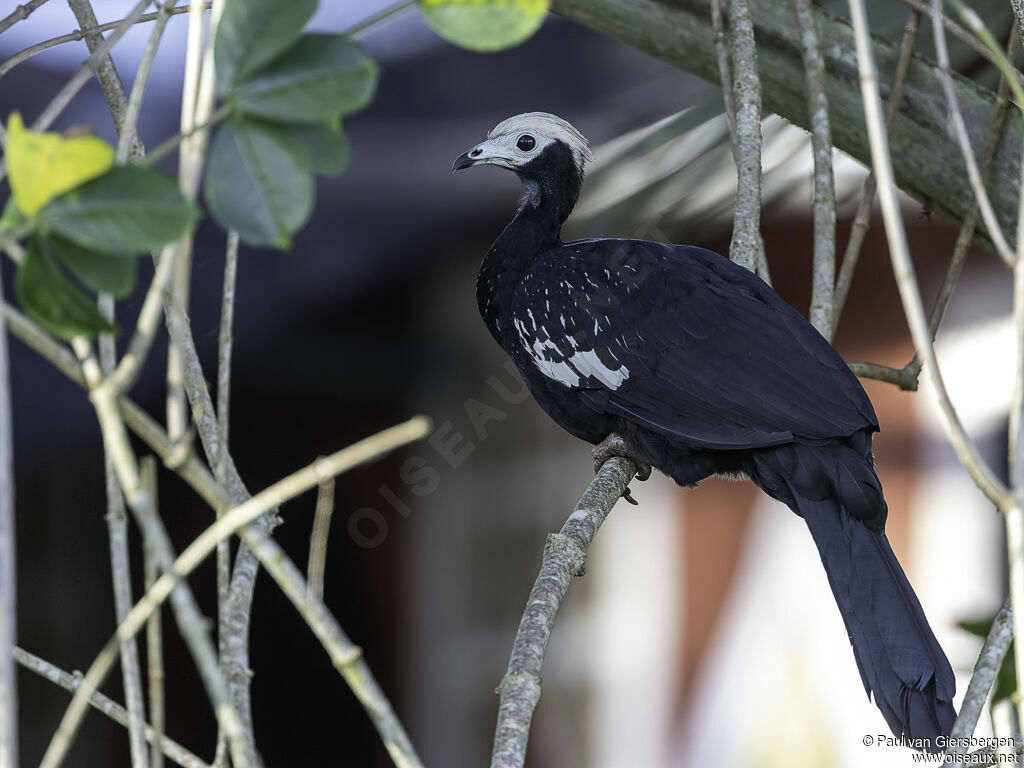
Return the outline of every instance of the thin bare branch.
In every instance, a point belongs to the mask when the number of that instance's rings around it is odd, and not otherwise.
[[[797,18],[800,26],[803,61],[805,66],[813,148],[814,168],[813,198],[814,242],[812,293],[810,308],[810,321],[824,338],[831,339],[834,326],[834,301],[836,234],[836,200],[832,156],[833,152],[827,95],[825,89],[825,65],[811,0],[795,0]]]
[[[135,457],[117,407],[116,392],[103,376],[89,343],[81,338],[75,338],[72,345],[79,360],[104,438],[104,444],[112,460],[126,499],[145,541],[149,542],[161,566],[168,569],[174,559],[172,546],[163,525],[155,513],[153,503],[141,485]],[[216,651],[209,636],[206,623],[187,584],[178,584],[172,579],[171,599],[179,629],[191,653],[216,713],[218,722],[228,734],[232,749],[232,757],[237,768],[253,765],[252,750],[219,670]],[[65,757],[75,735],[84,711],[84,700],[94,687],[80,696],[76,693],[44,756],[41,768],[57,768]],[[109,642],[101,654],[106,670],[113,663],[111,647]],[[131,637],[132,633],[119,638],[123,641]]]
[[[37,9],[44,4],[48,0],[31,0],[25,4],[16,6],[14,10],[0,21],[0,34],[1,34],[16,23],[26,19]]]
[[[1007,489],[989,468],[966,432],[951,402],[938,368],[899,209],[881,104],[868,24],[863,0],[849,0],[849,4],[856,46],[865,116],[878,190],[894,273],[915,346],[922,359],[924,369],[931,380],[942,416],[941,423],[960,460],[984,494],[1001,510],[1007,511],[1012,505]]]
[[[730,259],[752,271],[756,271],[760,255],[764,248],[760,232],[761,178],[761,150],[762,146],[761,123],[762,105],[753,25],[747,0],[730,0],[728,7],[730,52],[733,69],[733,82],[736,105],[736,129],[737,145],[734,153],[737,167],[737,190],[732,241],[730,247]]]
[[[81,675],[70,673],[16,646],[13,652],[13,658],[18,664],[70,692],[75,693],[81,685]],[[145,731],[146,738],[153,746],[175,763],[183,768],[210,768],[207,764],[187,749],[176,742],[157,733],[155,729],[147,725]],[[88,704],[119,724],[127,728],[128,716],[124,708],[101,693],[95,692],[88,698]]]
[[[320,484],[314,515],[314,521],[310,539],[310,545],[307,572],[307,579],[311,596],[317,600],[322,600],[324,592],[324,576],[331,519],[333,514],[335,482],[332,478]]]
[[[0,319],[0,768],[18,768],[18,704],[16,675],[11,655],[16,639],[17,616],[16,609],[16,523],[14,510],[13,442],[12,437],[9,362],[5,323]]]
[[[864,240],[869,229],[876,189],[874,173],[870,171],[865,179],[840,268],[834,294],[833,331],[837,327],[844,308]],[[917,10],[911,10],[902,34],[896,68],[886,105],[886,127],[889,128],[902,100],[905,80],[915,45],[921,17]]]
[[[58,731],[63,745],[78,729],[89,697],[102,684],[116,659],[118,643],[140,631],[154,611],[170,596],[182,591],[185,579],[216,547],[217,542],[231,535],[269,510],[317,485],[320,481],[375,459],[408,443],[426,437],[431,427],[429,419],[419,415],[406,422],[366,438],[279,481],[219,518],[188,546],[168,568],[161,563],[164,573],[141,598],[90,666],[62,719]],[[226,714],[235,712],[229,703],[218,704],[218,721],[223,721]],[[232,758],[236,765],[245,764],[244,753],[240,755],[233,750]],[[44,758],[43,768],[56,768],[57,763]],[[160,559],[160,541],[154,549]],[[203,667],[204,675],[210,671]]]
[[[170,442],[161,426],[134,402],[123,396],[118,399],[118,407],[126,425],[148,445],[168,467],[179,474],[214,511],[231,505],[230,499],[199,459],[193,453],[181,454]],[[73,354],[16,309],[5,302],[2,307],[3,319],[12,335],[52,364],[66,377],[84,389],[88,387]]]
[[[362,655],[362,650],[353,644],[321,600],[313,598],[310,588],[295,565],[279,545],[261,529],[250,527],[241,530],[240,534],[263,566],[298,610],[329,655],[334,665],[367,712],[392,760],[397,768],[422,768],[422,763],[404,729]]]
[[[98,61],[96,73],[115,127],[133,157],[140,157],[143,151],[142,146],[135,133],[134,124],[125,126],[125,118],[127,103],[123,85],[112,58],[109,52]],[[80,28],[94,29],[99,25],[89,0],[66,0],[77,20]],[[90,53],[94,53],[104,40],[101,32],[82,33]]]
[[[132,10],[114,29],[111,35],[98,44],[90,57],[56,95],[33,123],[32,130],[43,131],[48,128],[90,78],[110,51],[134,23],[136,23],[151,0],[139,0]]]
[[[624,458],[612,457],[604,463],[558,534],[551,534],[546,542],[540,571],[529,596],[516,636],[507,670],[499,686],[500,702],[490,768],[520,768],[524,765],[532,716],[541,695],[541,671],[548,644],[560,606],[573,577],[582,574],[588,550],[598,530],[615,504],[627,489],[636,472],[634,463]]]
[[[157,52],[172,9],[177,0],[165,0],[157,14],[157,19],[149,38],[133,82],[130,97],[124,111],[121,131],[117,148],[117,162],[123,163],[132,155],[139,157],[143,154],[143,147],[137,139],[136,129],[143,98]]]
[[[953,88],[949,57],[943,23],[942,0],[931,0],[931,16],[937,60],[936,71],[946,97],[954,133],[958,142],[977,204],[989,235],[999,255],[1008,265],[1013,263],[1013,252],[1006,239],[991,203],[971,144],[966,125]]]
[[[237,232],[231,231],[227,237],[218,346],[217,388],[217,420],[220,437],[218,457],[214,467],[217,480],[222,486],[226,484],[230,421],[231,360],[233,341],[233,322],[237,274],[239,239]],[[228,639],[231,625],[229,611],[231,572],[230,541],[224,540],[217,544],[218,641],[223,674],[229,675],[223,660],[227,657]],[[226,758],[226,743],[222,733],[218,740],[215,765],[222,766]],[[243,719],[247,716],[243,711]]]
[[[950,733],[950,739],[954,745],[947,750],[947,754],[964,755],[967,751],[966,746],[961,746],[958,741],[965,739],[973,734],[989,694],[1001,668],[1014,636],[1011,603],[1008,597],[995,617],[981,650],[956,720]]]
[[[157,609],[152,613],[146,624],[147,667],[149,687],[150,718],[156,739],[150,758],[152,768],[163,768],[163,752],[155,747],[156,742],[162,741],[165,733],[165,700],[164,691],[165,675],[163,658],[162,621],[161,611]],[[157,506],[158,494],[156,463],[152,456],[146,456],[140,464],[141,481],[143,488]],[[144,544],[144,568],[145,590],[150,589],[159,575],[157,560],[151,547]]]
[[[110,454],[104,449],[105,490],[107,501],[107,521],[116,623],[122,622],[132,605],[131,570],[128,543],[128,521],[117,473]],[[130,751],[133,768],[148,768],[148,753],[145,734],[145,716],[137,641],[133,638],[120,646],[121,666],[128,722]],[[113,369],[117,357],[113,336],[103,333],[99,340],[101,370],[107,376]],[[101,295],[99,299],[100,312],[109,320],[114,319],[114,300],[108,295]]]
[[[733,153],[734,161],[738,159],[736,155],[738,140],[736,133],[736,111],[734,98],[728,45],[721,7],[721,0],[711,0],[711,15],[715,50],[723,100],[731,142],[730,146]]]
[[[84,40],[85,35],[95,32],[103,32],[115,29],[125,20],[120,19],[90,28],[81,29],[37,43],[15,54],[0,64],[0,79],[12,69],[38,53],[63,44]],[[134,24],[151,22],[159,18],[159,12],[140,15]],[[187,13],[190,8],[186,6],[169,9],[169,14],[173,16]],[[209,8],[211,3],[207,2],[205,7]]]

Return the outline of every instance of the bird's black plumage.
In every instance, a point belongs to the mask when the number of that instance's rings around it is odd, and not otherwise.
[[[692,485],[713,474],[743,474],[805,519],[817,546],[852,644],[864,684],[895,734],[931,742],[953,726],[953,673],[884,534],[886,504],[872,462],[871,439],[879,424],[863,388],[828,341],[757,276],[717,254],[696,247],[617,239],[560,241],[560,228],[579,196],[583,173],[576,133],[562,135],[562,120],[536,113],[504,122],[478,147],[458,160],[456,168],[489,161],[516,171],[528,191],[520,209],[484,258],[477,284],[478,305],[489,331],[515,362],[536,401],[563,429],[596,445],[613,433],[622,437],[632,458],[660,469],[682,485]],[[532,155],[507,148],[525,134],[541,139]]]

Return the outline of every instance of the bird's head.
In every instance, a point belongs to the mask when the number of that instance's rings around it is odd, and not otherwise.
[[[453,171],[485,164],[494,165],[514,171],[523,179],[540,179],[570,175],[582,181],[585,166],[592,157],[588,142],[579,131],[566,121],[552,114],[541,112],[530,112],[511,117],[501,122],[490,131],[485,140],[457,158],[453,166]]]

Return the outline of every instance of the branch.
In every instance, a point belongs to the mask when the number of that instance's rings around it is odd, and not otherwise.
[[[150,716],[153,730],[158,739],[162,739],[165,731],[165,703],[164,690],[165,676],[163,656],[162,627],[161,611],[156,610],[146,623],[147,668],[149,687]],[[142,485],[153,500],[158,498],[156,465],[152,456],[146,456],[141,465]],[[151,547],[144,546],[144,588],[148,591],[159,576],[157,560]],[[163,753],[154,747],[150,759],[152,768],[163,768]]]
[[[834,300],[836,233],[836,200],[832,156],[832,143],[825,83],[825,66],[811,0],[796,0],[796,12],[801,31],[802,54],[805,68],[809,102],[814,164],[813,206],[814,210],[814,243],[812,293],[809,315],[811,322],[825,339],[832,338],[834,327]]]
[[[128,523],[124,500],[110,453],[104,447],[104,468],[109,548],[116,623],[121,622],[133,604],[128,539]],[[144,729],[145,718],[138,648],[134,638],[120,645],[122,675],[128,721],[130,751],[133,768],[148,768],[146,741]],[[116,352],[113,337],[104,333],[99,339],[101,368],[105,376],[110,374],[115,364]],[[109,295],[101,295],[99,301],[101,313],[110,321],[114,315],[114,301]]]
[[[10,653],[16,641],[17,600],[14,495],[13,452],[11,422],[10,381],[9,362],[5,324],[0,318],[0,768],[15,768],[18,764],[18,705],[16,675]]]
[[[72,32],[40,42],[22,50],[0,64],[0,79],[12,69],[37,54],[45,50],[64,44],[83,40],[86,35],[95,32],[103,32],[115,29],[125,20],[121,19],[85,29],[78,29]],[[160,12],[140,15],[132,24],[145,23],[159,19]],[[187,6],[169,9],[168,13],[173,16],[188,12]],[[210,3],[205,3],[208,8]]]
[[[117,162],[124,163],[130,156],[141,157],[145,150],[137,138],[136,129],[143,97],[157,52],[173,6],[178,0],[165,0],[157,14],[157,20],[149,38],[134,79],[130,96],[122,120],[122,127],[117,148]]]
[[[922,359],[924,369],[930,377],[942,416],[941,423],[962,464],[967,468],[978,487],[999,509],[1006,511],[1012,504],[1005,486],[991,471],[964,429],[946,391],[936,360],[899,209],[877,81],[866,15],[862,0],[848,0],[854,28],[863,99],[863,107],[871,148],[880,201],[894,273],[915,346]]]
[[[62,719],[59,730],[65,739],[74,734],[81,722],[89,696],[102,684],[116,659],[118,643],[137,634],[155,610],[184,584],[183,580],[216,548],[216,544],[276,506],[310,489],[322,480],[373,460],[408,443],[425,437],[430,429],[430,420],[418,415],[406,422],[364,439],[275,483],[243,504],[235,507],[218,519],[193,541],[135,605],[90,666]],[[220,704],[217,718],[221,722],[226,712],[234,712],[229,704]],[[235,764],[244,763],[232,751]],[[43,768],[54,765],[44,759]]]
[[[53,122],[90,78],[113,47],[138,19],[152,0],[139,0],[129,15],[120,22],[111,35],[98,44],[90,57],[57,94],[33,123],[31,128],[36,131],[45,131]]]
[[[588,550],[599,528],[636,474],[636,466],[627,459],[613,457],[606,461],[579,501],[559,533],[548,536],[539,574],[530,594],[514,643],[507,671],[498,689],[500,702],[490,768],[521,768],[524,764],[532,716],[541,694],[540,674],[551,633],[561,604],[573,576],[582,575]]]
[[[16,6],[14,10],[0,21],[0,33],[2,33],[19,21],[23,21],[48,0],[30,0],[30,2]]]
[[[217,418],[220,437],[220,450],[214,468],[217,481],[223,486],[226,482],[230,416],[231,357],[233,342],[232,330],[234,311],[238,260],[239,238],[237,232],[229,232],[227,239],[218,348],[217,387]],[[231,568],[230,541],[224,540],[217,545],[217,570],[218,644],[223,674],[227,677],[229,671],[225,663],[230,629],[229,600],[230,596]],[[216,764],[222,766],[226,757],[226,742],[222,735],[218,738]],[[240,702],[235,703],[243,713],[243,718],[247,718],[248,701]]]
[[[844,308],[864,240],[869,229],[876,189],[874,173],[870,170],[863,183],[857,209],[844,253],[834,295],[833,334],[838,324]],[[886,130],[890,129],[895,115],[903,96],[904,84],[916,41],[921,15],[913,9],[909,14],[901,39],[897,63],[889,95],[886,101]]]
[[[96,64],[96,74],[105,98],[116,131],[131,152],[132,156],[137,157],[142,156],[143,148],[135,133],[134,123],[129,125],[124,122],[127,108],[127,102],[122,82],[109,51]],[[89,0],[68,0],[69,5],[76,18],[80,28],[96,29],[98,23]],[[96,31],[84,34],[86,44],[90,53],[94,53],[103,42],[103,36],[101,32]]]
[[[899,151],[893,157],[895,181],[907,194],[919,200],[929,200],[935,212],[955,222],[962,221],[974,200],[966,175],[949,173],[960,161],[959,147],[947,131],[948,118],[944,96],[934,67],[915,57],[910,63],[903,98],[892,122],[891,139]],[[718,80],[709,0],[552,0],[553,11],[713,82]],[[764,87],[763,107],[806,129],[810,128],[803,63],[800,55],[799,32],[789,15],[779,13],[776,0],[748,0],[758,42],[758,65]],[[852,28],[846,21],[833,17],[816,7],[813,14],[825,47],[826,82],[833,138],[836,148],[868,165],[871,157],[860,94]],[[1005,233],[1012,230],[1017,214],[1024,121],[1013,120],[1008,125],[993,162],[990,198]],[[973,139],[980,144],[996,106],[995,94],[957,75],[953,86]],[[868,43],[886,81],[890,82],[898,57],[897,46],[876,37]]]
[[[733,66],[733,91],[736,104],[736,118],[734,155],[737,168],[737,191],[735,204],[733,234],[730,246],[730,259],[751,271],[757,271],[759,257],[764,248],[760,232],[761,178],[761,150],[762,146],[761,123],[762,104],[754,29],[747,0],[729,0],[728,7],[730,52]]]
[[[736,153],[738,142],[736,134],[736,110],[733,92],[731,71],[728,46],[720,0],[711,0],[711,12],[714,44],[719,78],[730,137],[730,147],[733,154],[734,162],[738,160]]]
[[[72,674],[16,646],[13,651],[13,658],[18,664],[70,692],[75,693],[81,685],[81,675]],[[146,739],[171,760],[184,768],[210,768],[206,763],[178,743],[157,733],[154,729],[146,724],[145,731]],[[101,693],[95,692],[88,698],[88,704],[123,726],[128,727],[128,715],[124,708]]]
[[[1008,597],[995,617],[978,658],[958,715],[950,734],[950,739],[965,739],[973,734],[989,694],[1001,668],[1014,636],[1011,603]],[[947,749],[947,754],[964,755],[967,751],[966,746],[955,746]]]
[[[1013,253],[999,225],[985,186],[983,178],[972,148],[965,121],[953,88],[949,58],[944,29],[942,23],[942,0],[931,0],[931,16],[937,60],[937,73],[944,92],[950,115],[950,118],[976,202],[986,227],[1000,257],[1010,266],[1013,262]]]
[[[244,527],[240,533],[246,543],[303,617],[330,657],[334,665],[365,709],[394,763],[397,768],[422,768],[422,763],[405,731],[363,657],[361,649],[354,645],[320,599],[315,597],[296,566],[276,542],[261,529]]]

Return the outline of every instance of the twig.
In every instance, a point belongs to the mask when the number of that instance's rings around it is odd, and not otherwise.
[[[125,119],[127,103],[122,82],[109,52],[98,61],[96,73],[113,121],[115,129],[134,157],[142,156],[142,146],[135,133],[134,123],[126,126]],[[68,0],[68,4],[75,16],[80,28],[94,29],[98,23],[89,0]],[[85,41],[89,51],[93,54],[103,41],[102,33],[98,32],[85,33]]]
[[[973,242],[979,216],[978,204],[975,202],[968,211],[962,223],[950,262],[929,316],[929,328],[932,340],[934,340],[966,261],[966,257]],[[980,165],[980,169],[983,182],[987,181],[988,176],[1003,129],[1009,106],[1007,98],[1008,84],[1002,77],[997,90],[997,103],[990,125]],[[1019,48],[1020,38],[1017,29],[1013,27],[1007,47],[1008,56],[1015,58]],[[921,369],[921,361],[917,352],[903,370],[917,379]]]
[[[1014,636],[1013,629],[1011,601],[1008,597],[995,617],[981,650],[956,720],[950,734],[951,740],[968,738],[973,734],[989,694],[1001,668]],[[955,744],[947,750],[947,754],[964,755],[967,751],[966,747],[960,745]]]
[[[165,677],[163,657],[162,628],[161,610],[155,610],[146,623],[147,667],[149,686],[150,717],[153,731],[158,741],[163,739],[165,731],[165,706],[164,687]],[[158,497],[156,464],[152,456],[147,456],[142,460],[140,468],[142,485],[156,506]],[[159,571],[152,547],[144,545],[144,568],[145,590],[149,589],[158,577]],[[152,768],[163,768],[163,753],[154,747],[150,759]]]
[[[814,242],[812,295],[809,314],[811,322],[824,338],[831,339],[834,327],[833,298],[835,277],[836,223],[836,200],[832,159],[832,145],[828,103],[825,88],[825,65],[811,0],[795,0],[796,12],[801,31],[802,52],[806,74],[814,163],[813,205],[814,211]]]
[[[880,201],[894,273],[915,346],[922,359],[924,369],[930,377],[942,416],[942,425],[960,460],[984,494],[1003,512],[1013,505],[1006,487],[991,471],[966,432],[950,400],[937,364],[900,214],[878,89],[876,72],[863,0],[849,0],[856,47],[866,122]]]
[[[155,271],[138,316],[133,334],[112,378],[113,386],[121,393],[127,393],[134,384],[148,355],[160,326],[163,304],[168,294],[175,258],[181,243],[174,243],[164,248],[156,262]]]
[[[118,406],[126,425],[148,445],[168,467],[176,472],[215,510],[229,506],[231,502],[226,492],[220,487],[201,461],[193,454],[181,455],[169,441],[164,431],[157,422],[131,400],[123,396],[118,399]],[[15,308],[5,302],[2,307],[3,319],[11,333],[49,362],[68,379],[84,389],[87,385],[75,358],[65,347],[43,331]]]
[[[16,563],[16,522],[14,514],[14,496],[13,449],[11,424],[10,375],[5,322],[0,318],[0,768],[15,768],[18,764],[18,704],[16,674],[10,655],[16,641],[17,600]]]
[[[311,535],[307,571],[307,577],[310,594],[315,600],[322,600],[324,593],[324,577],[330,525],[334,507],[334,497],[335,483],[333,478],[320,484],[317,498]]]
[[[870,225],[871,212],[873,208],[876,188],[874,172],[870,170],[863,183],[857,210],[852,225],[840,268],[834,294],[833,333],[837,327],[844,308],[864,240]],[[905,80],[916,41],[920,20],[920,15],[917,10],[910,10],[901,39],[896,68],[886,105],[886,127],[889,128],[902,100]]]
[[[942,20],[946,30],[984,59],[992,64],[996,63],[995,58],[990,50],[966,29],[948,16],[943,15]],[[930,12],[929,0],[901,0],[902,3],[922,14],[927,16]]]
[[[975,199],[988,232],[998,254],[1008,265],[1013,263],[1013,253],[1005,237],[990,200],[967,131],[966,125],[953,88],[948,51],[944,29],[942,23],[942,0],[931,0],[931,17],[937,61],[936,71],[945,95],[954,132],[961,151]]]
[[[237,232],[228,232],[225,259],[225,266],[222,293],[221,317],[218,344],[217,389],[217,420],[220,437],[219,454],[214,466],[216,478],[222,486],[226,484],[230,420],[231,357],[233,342],[233,321],[235,300],[239,238]],[[224,539],[217,546],[218,643],[223,675],[229,674],[224,664],[230,629],[229,608],[231,569],[230,542]],[[226,742],[221,736],[218,740],[215,766],[222,766],[226,758]]]
[[[753,25],[747,0],[730,0],[728,6],[730,50],[734,77],[734,94],[736,102],[736,128],[737,146],[735,151],[737,170],[737,190],[732,241],[730,247],[730,259],[755,272],[763,245],[759,229],[761,196],[761,96]]]
[[[104,32],[118,27],[125,19],[120,19],[93,27],[77,30],[33,45],[22,50],[0,64],[0,79],[12,69],[37,54],[45,50],[64,44],[83,40],[86,35],[95,32]],[[134,24],[151,22],[159,18],[159,12],[140,15]],[[169,14],[173,16],[185,13],[190,9],[186,6],[169,9]],[[208,1],[206,7],[211,6]]]
[[[104,449],[105,490],[107,499],[107,521],[116,623],[122,621],[132,605],[131,571],[128,544],[128,529],[127,516],[117,474],[108,451]],[[120,646],[122,674],[128,720],[130,751],[133,768],[148,768],[145,732],[145,716],[137,641],[133,638]],[[109,334],[102,334],[99,341],[101,371],[107,376],[114,367],[116,352],[113,337]],[[101,313],[110,321],[114,316],[114,301],[109,295],[101,295],[99,301]]]
[[[417,0],[404,0],[388,7],[377,13],[372,15],[350,27],[341,34],[354,37],[372,28],[389,19],[393,16],[403,11],[416,5]]]
[[[19,21],[23,21],[48,0],[31,0],[25,4],[16,6],[14,10],[0,21],[0,33],[2,33]]]
[[[418,415],[406,422],[366,438],[279,481],[219,518],[187,547],[136,604],[89,668],[62,719],[58,732],[65,740],[74,734],[80,724],[88,698],[102,684],[115,660],[117,644],[137,633],[156,609],[169,597],[179,592],[185,578],[215,549],[218,541],[231,535],[272,508],[310,489],[323,479],[373,460],[401,446],[425,436],[430,431],[430,420]],[[222,721],[225,711],[235,712],[229,704],[220,704],[218,708],[218,720]],[[233,749],[232,760],[244,763],[244,754],[236,755]],[[44,759],[43,768],[57,765]]]
[[[551,534],[546,541],[540,572],[531,591],[518,629],[506,673],[499,686],[500,702],[490,768],[520,768],[524,765],[532,715],[541,695],[540,674],[549,639],[562,601],[573,577],[582,574],[588,550],[599,528],[636,474],[636,466],[627,459],[613,457],[606,461],[581,498],[558,534]]]
[[[13,652],[13,658],[18,664],[70,692],[75,693],[81,685],[81,676],[70,673],[16,646]],[[157,733],[155,729],[147,725],[145,729],[145,737],[160,753],[184,768],[210,768],[207,764],[191,752],[176,742]],[[101,693],[95,692],[88,698],[88,704],[122,726],[128,727],[128,716],[126,710],[118,704]]]
[[[852,362],[847,364],[856,376],[880,381],[896,385],[904,391],[916,391],[918,387],[918,377],[910,373],[904,368],[899,369],[879,364],[866,362]]]
[[[135,458],[117,408],[116,392],[102,375],[88,342],[80,337],[73,340],[72,345],[82,365],[82,369],[104,438],[104,444],[111,457],[126,499],[145,540],[150,543],[161,567],[169,567],[173,559],[173,551],[166,531],[154,512],[153,505],[141,485]],[[186,584],[176,584],[171,594],[172,604],[180,631],[191,653],[216,713],[218,723],[228,733],[236,768],[252,765],[249,745],[218,668],[216,651],[209,637],[205,621],[200,613],[194,597]],[[77,693],[51,741],[40,768],[56,768],[62,761],[73,739],[84,710],[84,700]],[[108,643],[101,654],[106,670],[113,663],[116,647]],[[133,633],[118,638],[122,640],[131,637]]]
[[[734,161],[739,161],[736,153],[738,142],[736,134],[736,111],[733,90],[731,69],[729,59],[729,52],[721,6],[721,0],[711,0],[711,13],[714,41],[720,84],[731,142],[730,147],[733,153]]]
[[[245,527],[240,534],[265,568],[296,607],[329,655],[334,665],[367,712],[392,760],[397,768],[422,768],[422,763],[405,731],[363,657],[361,649],[353,644],[321,600],[312,598],[310,588],[295,565],[278,544],[261,529]]]
[[[172,9],[177,0],[165,0],[157,14],[157,19],[149,38],[133,82],[130,96],[124,112],[121,132],[117,148],[117,163],[124,163],[132,153],[138,156],[143,155],[143,149],[136,137],[137,151],[133,152],[132,137],[136,136],[136,129],[143,98],[157,52]]]
[[[114,29],[111,35],[98,44],[90,57],[79,69],[76,73],[55,96],[32,125],[32,130],[43,131],[48,128],[90,78],[113,47],[138,19],[152,0],[139,0],[132,10]]]
[[[1019,34],[1024,35],[1024,0],[1010,0],[1011,6],[1013,10],[1017,24],[1017,29]]]

